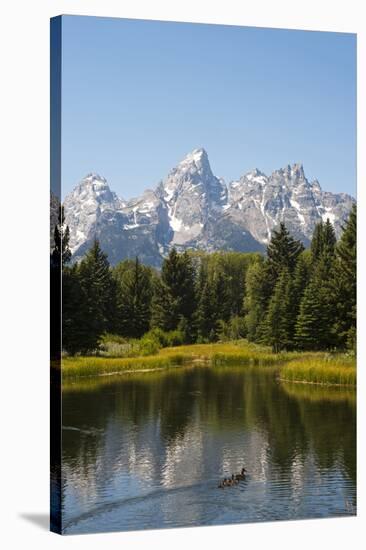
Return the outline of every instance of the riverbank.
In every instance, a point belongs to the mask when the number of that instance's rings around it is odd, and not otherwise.
[[[186,345],[161,349],[157,354],[139,357],[107,357],[89,356],[66,357],[62,359],[62,373],[63,379],[73,379],[83,377],[112,375],[117,374],[158,370],[186,365],[195,362],[205,362],[208,366],[233,365],[268,367],[278,367],[277,375],[280,379],[295,382],[301,382],[321,384],[356,386],[356,371],[355,358],[342,354],[331,354],[323,352],[286,352],[274,355],[269,348],[249,343],[244,340],[234,342],[224,343]]]
[[[279,377],[284,380],[292,382],[299,382],[315,384],[324,384],[344,386],[356,386],[356,366],[354,357],[349,357],[343,354],[335,355],[323,353],[316,356],[301,357],[296,360],[292,360],[282,366],[279,373]]]

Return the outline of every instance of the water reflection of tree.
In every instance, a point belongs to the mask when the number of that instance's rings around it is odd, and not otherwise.
[[[226,434],[256,430],[261,432],[267,442],[271,461],[279,471],[286,471],[293,463],[294,459],[304,461],[311,449],[320,468],[328,469],[342,461],[349,477],[355,482],[355,407],[351,400],[335,399],[311,400],[302,395],[286,391],[273,377],[273,372],[244,371],[240,368],[221,368],[183,369],[148,375],[132,376],[90,391],[66,392],[63,399],[63,424],[83,429],[91,426],[96,429],[89,432],[64,431],[64,459],[66,464],[77,464],[86,474],[100,455],[100,446],[105,444],[104,433],[111,421],[123,432],[127,425],[134,426],[135,431],[144,433],[144,442],[153,442],[157,437],[156,446],[151,452],[161,453],[163,447],[171,447],[187,433],[193,425],[209,432],[203,435]],[[161,458],[156,456],[156,466],[158,469]],[[121,445],[126,445],[126,438],[121,436]]]

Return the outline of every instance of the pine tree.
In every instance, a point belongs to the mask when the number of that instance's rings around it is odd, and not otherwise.
[[[336,299],[333,290],[333,283],[335,275],[334,258],[325,248],[313,270],[310,281],[304,292],[300,305],[296,326],[296,340],[298,347],[306,349],[329,349],[337,346],[337,336],[334,330],[334,321],[336,314]],[[313,348],[309,347],[309,341],[313,341]]]
[[[114,326],[116,313],[115,292],[115,285],[107,258],[106,254],[101,251],[99,241],[95,239],[93,245],[79,264],[78,271],[79,280],[84,293],[85,317],[84,321],[90,333],[91,341],[96,342],[104,332]]]
[[[357,214],[356,205],[354,205],[350,213],[348,220],[343,229],[342,234],[336,248],[336,264],[334,282],[334,290],[337,300],[337,313],[334,325],[334,331],[339,335],[340,345],[349,347],[355,349],[356,341],[356,321],[357,261]]]
[[[153,326],[160,326],[166,330],[172,330],[177,329],[179,324],[184,319],[186,323],[193,331],[193,318],[196,308],[195,279],[195,272],[191,258],[188,253],[178,254],[177,250],[173,248],[163,263],[161,275],[161,283],[156,285],[153,301]]]
[[[165,331],[170,331],[177,328],[177,320],[176,316],[177,306],[174,302],[174,298],[170,293],[170,291],[166,284],[160,278],[156,278],[153,282],[152,290],[153,290],[151,309],[151,328],[159,328]]]
[[[246,274],[245,285],[246,290],[244,300],[245,321],[247,332],[247,336],[250,341],[259,341],[261,333],[261,328],[266,312],[268,303],[270,296],[271,288],[267,271],[267,266],[262,257],[258,257],[249,267]]]
[[[316,224],[312,237],[310,248],[311,252],[312,261],[313,263],[317,261],[321,255],[322,254],[323,246],[323,223],[321,220],[320,222]]]
[[[217,296],[216,298],[214,287],[211,282],[207,279],[203,285],[200,295],[197,311],[197,324],[198,336],[200,341],[214,341],[216,337],[219,328],[217,314]]]
[[[326,254],[327,254],[331,257],[334,256],[335,248],[337,240],[334,228],[328,217],[324,224],[321,220],[315,227],[310,247],[311,251],[312,261],[314,266],[318,260]]]
[[[299,256],[304,249],[304,247],[301,241],[295,240],[289,233],[284,223],[280,223],[280,226],[278,230],[274,230],[269,244],[267,247],[267,263],[270,280],[273,288],[283,269],[287,268],[290,273],[294,270]]]
[[[264,332],[263,339],[266,344],[271,345],[274,353],[277,353],[283,350],[287,350],[292,347],[293,333],[293,305],[292,282],[288,268],[284,268],[276,283],[273,294],[270,301],[264,324]]]
[[[326,254],[333,256],[335,251],[336,241],[336,237],[335,232],[333,226],[328,217],[325,223],[321,221],[316,225],[314,231],[311,244],[311,251],[312,259],[313,265],[322,257]]]
[[[96,348],[98,341],[98,336],[89,330],[89,321],[88,314],[86,307],[87,302],[85,293],[80,281],[77,263],[71,267],[64,268],[62,282],[63,297],[62,320],[62,341],[63,349],[72,355],[78,352],[85,353]]]
[[[151,275],[149,269],[141,265],[136,256],[135,262],[127,268],[117,280],[117,306],[118,310],[117,317],[117,332],[122,335],[128,337],[140,338],[149,329],[151,313],[151,298],[152,294],[151,281]]]
[[[328,217],[323,227],[323,254],[329,254],[330,256],[334,256],[336,244],[336,236],[334,228],[329,219]]]
[[[293,276],[293,286],[294,294],[298,303],[299,303],[308,284],[310,279],[312,266],[311,263],[312,258],[309,250],[305,250],[300,254]]]
[[[315,277],[309,284],[305,290],[303,297],[300,304],[300,310],[295,329],[295,339],[298,349],[311,350],[324,349],[325,345],[325,335],[327,328],[328,317],[324,306],[322,292],[319,288],[317,279]]]

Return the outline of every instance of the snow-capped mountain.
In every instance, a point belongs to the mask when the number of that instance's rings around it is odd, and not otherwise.
[[[282,221],[295,236],[308,245],[317,222],[330,218],[338,235],[355,199],[344,193],[336,194],[322,191],[318,181],[309,182],[306,178],[302,164],[296,164],[274,171],[269,177],[256,169],[227,185],[212,173],[207,154],[204,149],[196,149],[187,155],[154,190],[146,190],[140,197],[126,201],[121,200],[110,189],[105,179],[95,174],[87,175],[65,199],[64,204],[65,217],[70,229],[70,244],[74,259],[81,258],[95,237],[99,239],[102,247],[108,254],[110,262],[114,264],[123,259],[138,256],[144,262],[158,267],[171,247],[175,246],[179,249],[193,248],[211,251],[220,249],[243,251],[263,251],[270,240],[272,230]]]

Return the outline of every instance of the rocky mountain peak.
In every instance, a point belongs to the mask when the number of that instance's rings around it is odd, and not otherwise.
[[[185,158],[178,164],[177,168],[180,168],[184,170],[189,169],[196,170],[200,172],[211,171],[207,153],[204,148],[198,148],[187,154]]]
[[[303,165],[302,163],[296,163],[292,165],[291,170],[291,175],[296,178],[301,179],[305,179],[305,177]]]
[[[75,260],[83,255],[97,235],[112,264],[126,258],[140,257],[141,261],[158,266],[171,247],[176,246],[181,250],[191,248],[211,251],[219,249],[243,251],[265,250],[273,231],[281,221],[285,223],[291,233],[308,245],[317,222],[330,218],[338,237],[355,199],[344,193],[334,193],[323,191],[318,181],[307,181],[302,163],[290,164],[275,171],[269,177],[256,167],[228,185],[212,173],[207,153],[202,147],[187,154],[153,190],[147,190],[137,198],[122,201],[111,191],[105,178],[95,173],[88,174],[66,198],[64,203],[66,222],[70,228],[70,244]]]

